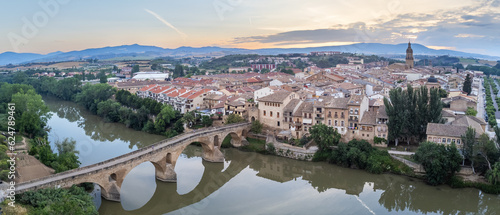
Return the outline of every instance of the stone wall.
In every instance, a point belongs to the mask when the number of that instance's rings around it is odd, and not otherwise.
[[[293,146],[292,145],[278,142],[273,135],[268,135],[267,139],[266,140],[266,150],[269,150],[269,144],[273,145],[275,149],[274,150],[276,155],[293,159],[311,161],[314,155],[318,149],[316,146],[313,146],[308,148]]]

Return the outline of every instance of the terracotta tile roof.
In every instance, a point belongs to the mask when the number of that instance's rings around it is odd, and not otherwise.
[[[293,99],[284,107],[283,111],[286,112],[293,112],[293,111],[300,102],[300,100],[298,99]]]
[[[374,112],[366,111],[365,111],[361,120],[359,124],[368,125],[375,125],[376,123],[376,114]]]
[[[203,89],[198,91],[194,93],[193,93],[186,98],[188,99],[193,99],[197,97],[210,91],[210,89]]]
[[[442,117],[455,117],[455,114],[453,112],[446,110],[442,110]]]
[[[426,133],[428,135],[442,136],[455,137],[460,137],[465,134],[467,130],[467,126],[451,125],[432,123],[428,123]],[[476,135],[477,137],[477,132]]]
[[[458,118],[450,123],[451,125],[460,126],[471,127],[475,129],[477,131],[475,132],[484,133],[483,129],[482,129],[481,125],[485,125],[487,124],[483,121],[481,121],[477,118],[472,116],[470,116],[465,115]]]
[[[142,92],[148,91],[157,86],[159,85],[155,84],[150,84],[152,85],[148,85],[146,86],[141,88],[139,91],[144,91]]]
[[[234,107],[239,106],[244,106],[245,104],[245,103],[239,100],[233,100],[235,101],[226,102],[227,105],[232,106],[236,106]]]
[[[379,106],[376,117],[379,118],[386,118],[387,120],[388,116],[388,114],[387,116],[385,105],[381,105],[383,106]]]
[[[292,92],[284,91],[277,91],[270,95],[262,97],[257,100],[260,102],[277,102],[282,103],[291,93]]]

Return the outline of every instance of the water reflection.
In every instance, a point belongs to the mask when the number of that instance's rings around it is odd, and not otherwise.
[[[103,214],[162,214],[171,212],[173,214],[203,214],[207,213],[230,214],[244,214],[249,211],[276,214],[301,213],[330,214],[364,214],[368,213],[383,214],[403,212],[413,214],[429,213],[433,214],[482,213],[493,213],[500,210],[500,201],[497,195],[485,195],[475,189],[452,189],[446,186],[431,187],[418,180],[394,175],[374,175],[357,170],[347,169],[323,163],[314,163],[298,161],[272,156],[267,156],[230,149],[225,151],[226,159],[231,163],[223,172],[224,164],[203,162],[204,170],[200,181],[193,190],[185,194],[178,192],[177,184],[157,182],[157,188],[149,202],[137,210],[125,211],[120,204],[104,201],[99,212]],[[187,147],[185,159],[192,156],[192,150],[201,154],[201,147]],[[176,168],[177,173],[181,174],[183,170]],[[325,202],[325,199],[336,200],[333,202]],[[177,164],[183,163],[181,158]]]
[[[80,151],[79,158],[83,166],[89,165],[115,157],[149,145],[164,139],[164,136],[157,135],[153,135],[143,132],[130,129],[124,125],[119,123],[107,123],[101,118],[91,113],[81,106],[73,102],[65,101],[52,97],[42,97],[53,115],[48,122],[48,126],[51,128],[49,134],[49,140],[55,149],[54,142],[66,138],[73,138],[77,141],[76,149]]]
[[[475,189],[452,189],[447,186],[431,187],[419,180],[390,174],[376,175],[357,170],[343,168],[323,163],[315,163],[299,161],[278,157],[243,152],[233,149],[223,150],[227,163],[209,163],[201,160],[201,147],[188,146],[177,162],[178,183],[164,183],[155,180],[153,166],[148,163],[141,164],[127,175],[122,190],[122,204],[103,200],[99,213],[104,214],[274,214],[397,214],[402,213],[407,214],[466,214],[492,214],[500,212],[500,196],[484,194]],[[131,130],[120,124],[108,123],[73,103],[50,98],[44,98],[51,111],[55,113],[49,121],[50,131],[49,140],[68,137],[73,137],[77,142],[77,147],[81,152],[80,158],[83,166],[109,159],[148,145],[163,139],[164,137]]]

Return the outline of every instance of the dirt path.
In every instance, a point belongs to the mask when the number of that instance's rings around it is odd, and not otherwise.
[[[29,181],[35,179],[45,177],[54,174],[55,172],[54,170],[46,166],[34,157],[28,154],[28,147],[27,138],[22,137],[22,144],[16,145],[15,150],[17,154],[16,171],[18,175],[16,178],[16,182],[19,183]]]
[[[46,166],[34,157],[30,155],[23,153],[18,153],[17,156],[16,170],[18,175],[17,179],[16,177],[16,182],[19,183],[29,181],[35,179],[45,177],[54,174],[55,172],[54,170]]]

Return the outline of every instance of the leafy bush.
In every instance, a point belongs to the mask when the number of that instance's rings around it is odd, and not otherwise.
[[[267,145],[266,149],[269,154],[275,154],[275,152],[276,148],[275,148],[274,144],[270,143],[267,143]]]
[[[416,161],[422,164],[426,172],[426,181],[428,184],[435,185],[443,184],[457,172],[460,170],[460,163],[462,162],[462,158],[454,144],[447,146],[427,141],[420,144],[420,146],[414,156]]]
[[[500,160],[493,165],[491,170],[487,170],[489,171],[486,173],[486,179],[492,184],[496,185],[500,185]]]
[[[385,172],[389,172],[397,169],[392,159],[387,151],[377,150],[373,150],[368,159],[368,164],[366,170],[371,173],[378,174],[384,173]]]
[[[74,185],[69,189],[60,189],[48,188],[35,191],[29,191],[23,194],[22,195],[19,201],[23,204],[27,204],[33,206],[34,210],[30,212],[33,214],[51,214],[55,215],[76,214],[97,215],[98,213],[93,203],[92,197],[83,189]]]
[[[257,120],[252,122],[250,131],[254,133],[259,134],[262,132],[263,124],[259,122],[261,121]]]

